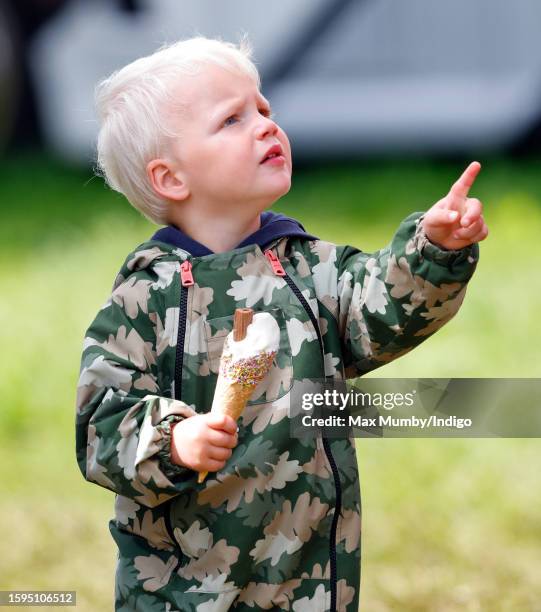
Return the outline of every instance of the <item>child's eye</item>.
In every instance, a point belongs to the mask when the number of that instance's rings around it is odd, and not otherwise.
[[[237,115],[232,115],[225,120],[223,125],[226,126],[230,125],[233,123],[229,123],[231,119],[232,120],[236,120],[238,119]]]
[[[266,117],[270,119],[272,119],[274,116],[270,109],[266,108],[261,108],[260,111],[261,114]]]

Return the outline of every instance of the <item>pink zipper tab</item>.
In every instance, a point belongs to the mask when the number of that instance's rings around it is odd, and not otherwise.
[[[186,260],[180,265],[181,277],[181,282],[182,286],[186,287],[194,285],[194,281],[192,273],[192,266],[190,261]]]
[[[282,277],[286,275],[286,273],[280,261],[277,257],[272,250],[268,250],[264,253],[266,257],[269,261],[275,274]]]

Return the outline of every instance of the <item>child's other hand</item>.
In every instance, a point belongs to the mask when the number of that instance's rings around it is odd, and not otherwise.
[[[448,194],[429,209],[423,219],[423,228],[429,240],[433,243],[446,249],[460,249],[474,243],[484,240],[488,234],[488,230],[482,215],[482,204],[477,198],[469,198],[468,194],[481,168],[480,163],[474,160],[466,169],[461,176],[454,184]]]
[[[184,419],[174,426],[171,443],[171,455],[173,463],[187,467],[199,472],[205,471],[214,472],[221,470],[231,456],[232,449],[238,444],[237,425],[234,419],[227,415],[209,412]]]

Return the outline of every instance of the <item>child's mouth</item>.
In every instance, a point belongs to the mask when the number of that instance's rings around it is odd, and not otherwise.
[[[272,165],[277,165],[275,166],[283,165],[285,161],[285,158],[281,155],[277,154],[273,154],[265,158],[261,163],[261,164]]]

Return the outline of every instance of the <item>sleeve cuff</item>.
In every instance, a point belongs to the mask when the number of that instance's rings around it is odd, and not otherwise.
[[[195,472],[187,467],[178,465],[173,463],[171,457],[171,435],[173,426],[180,421],[184,420],[184,416],[174,414],[167,417],[157,424],[156,429],[161,433],[160,449],[157,453],[161,469],[167,478],[174,479],[190,477]]]
[[[454,265],[466,262],[472,264],[476,263],[479,258],[479,247],[477,243],[468,246],[461,249],[454,250],[441,247],[431,242],[426,235],[422,222],[424,214],[417,219],[415,233],[413,238],[414,246],[423,258],[446,267],[450,267]]]

